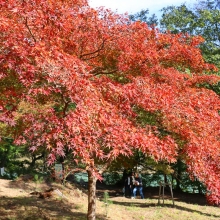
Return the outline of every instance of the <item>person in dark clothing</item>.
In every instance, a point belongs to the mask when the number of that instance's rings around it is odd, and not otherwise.
[[[129,174],[125,179],[124,192],[125,190],[124,194],[125,192],[125,197],[129,197],[133,196],[133,191],[134,177],[134,173],[129,173]]]
[[[135,181],[135,175],[132,171],[130,178],[130,195],[131,199],[133,196],[133,192]]]
[[[124,184],[124,193],[125,197],[130,197],[131,195],[130,187],[131,181],[131,177],[130,179],[131,174],[130,173],[126,176]]]
[[[142,200],[143,198],[144,200],[143,189],[142,179],[138,173],[136,174],[135,175],[135,180],[134,184],[133,195],[132,199],[136,198],[136,194],[138,190],[139,192]]]

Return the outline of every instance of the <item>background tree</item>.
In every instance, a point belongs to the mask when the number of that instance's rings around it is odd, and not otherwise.
[[[0,120],[4,125],[16,128],[19,124],[21,129],[15,129],[13,136],[17,145],[28,144],[33,152],[43,148],[48,152],[48,165],[52,164],[60,157],[65,157],[66,149],[71,152],[75,160],[84,164],[89,178],[88,219],[95,219],[95,204],[96,182],[102,172],[114,161],[122,156],[130,157],[137,150],[157,161],[162,161],[167,163],[174,163],[179,154],[183,155],[185,162],[192,177],[196,177],[206,185],[209,193],[209,202],[218,204],[220,200],[219,175],[219,154],[220,118],[219,114],[220,100],[214,92],[197,86],[204,82],[215,83],[220,79],[215,76],[205,74],[216,70],[215,66],[205,63],[197,47],[203,40],[199,37],[191,37],[180,34],[161,33],[154,29],[149,29],[145,22],[130,22],[128,18],[103,9],[96,11],[88,6],[87,1],[78,0],[70,1],[49,1],[39,0],[28,2],[10,0],[6,3],[1,1],[0,23],[2,32],[0,36],[1,59],[0,68],[1,97],[0,104]],[[152,115],[159,114],[162,131],[157,124],[141,126],[137,121],[137,108]],[[177,134],[186,144],[180,148],[172,134]],[[11,83],[8,89],[6,81]],[[191,74],[187,73],[189,69]]]
[[[143,10],[145,9],[142,10],[139,12],[135,14],[129,15],[130,20],[134,21],[138,21],[139,20],[148,24],[149,27],[155,27],[159,24],[157,16],[154,14],[153,14],[149,16],[149,9],[147,9]]]

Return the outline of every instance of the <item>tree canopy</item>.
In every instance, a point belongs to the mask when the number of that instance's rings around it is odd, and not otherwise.
[[[202,36],[206,41],[202,44],[200,46],[204,57],[207,62],[212,63],[219,67],[220,55],[219,51],[220,43],[219,33],[220,27],[220,5],[219,0],[207,0],[205,1],[199,0],[192,9],[183,4],[179,6],[169,6],[162,9],[162,17],[160,21],[160,25],[162,30],[169,30],[173,33],[181,33],[179,32],[188,33],[191,35],[198,35]]]
[[[178,155],[182,155],[188,167],[188,171],[192,177],[196,177],[206,185],[208,190],[208,199],[210,203],[220,204],[220,168],[219,164],[220,154],[220,101],[218,96],[210,90],[198,86],[206,82],[213,84],[219,81],[218,76],[205,74],[217,70],[214,66],[205,62],[198,47],[204,40],[200,37],[193,37],[181,34],[161,33],[156,30],[148,28],[147,24],[140,22],[132,22],[126,16],[118,15],[102,8],[95,10],[89,7],[86,0],[35,0],[31,1],[9,0],[0,2],[0,27],[2,31],[0,35],[0,122],[5,126],[3,134],[8,131],[14,139],[17,145],[28,144],[33,152],[42,148],[49,152],[48,165],[56,161],[57,156],[65,156],[65,149],[71,151],[75,160],[84,163],[92,183],[92,177],[97,177],[100,170],[108,166],[121,155],[130,157],[136,148],[157,161],[175,162]],[[143,126],[138,123],[137,108],[156,115],[160,121],[160,126],[149,124]],[[94,201],[89,201],[89,211],[94,211]],[[178,140],[184,141],[185,145],[178,145]],[[90,213],[87,218],[94,219],[94,215]],[[161,126],[166,132],[161,133]]]

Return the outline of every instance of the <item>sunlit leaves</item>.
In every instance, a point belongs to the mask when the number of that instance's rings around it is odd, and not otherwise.
[[[220,117],[218,113],[220,106],[220,101],[218,96],[212,92],[197,85],[203,83],[215,83],[219,81],[219,77],[203,75],[203,72],[215,70],[215,67],[205,63],[197,47],[203,40],[199,37],[191,37],[187,35],[173,35],[169,33],[164,34],[148,28],[146,24],[139,22],[130,22],[126,16],[120,16],[102,8],[98,11],[89,8],[86,2],[78,0],[72,1],[39,1],[25,2],[10,0],[7,4],[1,3],[2,9],[0,13],[1,25],[4,31],[0,36],[1,75],[0,82],[1,95],[0,106],[0,119],[3,124],[13,125],[15,142],[20,145],[28,142],[31,152],[43,148],[49,152],[48,163],[53,164],[59,156],[65,156],[65,149],[71,152],[77,161],[84,163],[87,169],[94,168],[93,172],[97,174],[99,165],[108,165],[117,159],[129,157],[138,150],[157,161],[172,163],[179,157],[178,153],[182,154],[188,164],[190,173],[196,176],[205,183],[212,192],[220,189],[215,185],[210,185],[211,180],[219,177],[218,157],[214,154],[219,151],[220,127]]]

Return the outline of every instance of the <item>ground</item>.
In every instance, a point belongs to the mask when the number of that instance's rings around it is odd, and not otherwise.
[[[25,176],[15,181],[0,179],[0,220],[15,220],[19,219],[26,220],[42,220],[77,220],[86,219],[87,205],[87,193],[85,189],[79,185],[74,185],[67,183],[64,187],[62,184],[56,183],[34,182],[32,177]],[[121,188],[107,187],[104,185],[98,185],[97,196],[97,208],[96,206],[97,219],[102,220],[155,220],[161,219],[171,220],[175,219],[180,220],[220,220],[220,212],[219,207],[208,206],[204,196],[196,194],[178,193],[174,191],[174,206],[173,206],[169,190],[165,190],[165,195],[164,206],[162,201],[162,204],[158,205],[158,188],[147,188],[144,190],[145,194],[145,200],[137,199],[132,200],[124,197]],[[48,198],[39,198],[40,195],[44,195],[45,191],[52,188],[53,190]],[[104,192],[108,192],[109,198],[109,203],[106,205],[103,201],[103,196]]]

